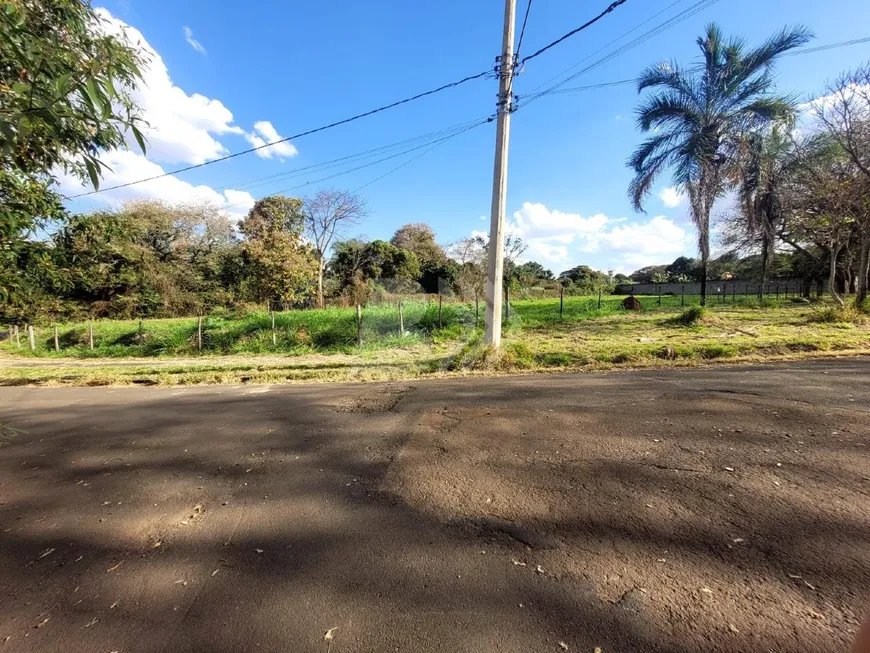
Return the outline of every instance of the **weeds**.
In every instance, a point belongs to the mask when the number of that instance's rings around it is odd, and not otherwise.
[[[817,310],[817,311],[808,316],[807,322],[812,323],[837,324],[861,324],[866,322],[867,316],[861,311],[853,306],[847,306],[843,307],[835,306]]]
[[[672,323],[685,326],[694,326],[701,322],[707,317],[708,313],[707,308],[700,306],[693,306],[683,311],[680,315],[679,315],[671,320]]]

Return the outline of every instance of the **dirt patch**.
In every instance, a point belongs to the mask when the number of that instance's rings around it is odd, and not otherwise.
[[[336,412],[353,413],[380,413],[387,412],[393,409],[405,395],[414,390],[414,386],[407,386],[389,385],[378,389],[378,392],[366,392],[362,395],[344,400],[336,406]]]

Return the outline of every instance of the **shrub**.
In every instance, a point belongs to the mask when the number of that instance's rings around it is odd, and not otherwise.
[[[685,326],[692,326],[697,324],[705,319],[707,315],[707,310],[705,307],[697,306],[692,306],[684,311],[672,320],[673,323]]]
[[[809,315],[807,319],[808,323],[827,323],[831,324],[842,323],[860,323],[864,321],[864,317],[859,310],[852,306],[842,307],[834,306],[836,307],[828,307],[817,311]]]
[[[725,345],[717,344],[709,344],[700,348],[699,351],[700,356],[704,359],[708,359],[725,358],[734,356],[736,352],[733,348]]]

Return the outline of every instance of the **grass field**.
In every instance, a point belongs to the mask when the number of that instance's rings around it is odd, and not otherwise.
[[[94,327],[94,350],[90,349],[87,324],[62,325],[59,329],[60,352],[54,352],[53,329],[38,329],[35,351],[30,351],[25,333],[20,346],[4,341],[0,363],[0,384],[180,384],[411,379],[428,376],[625,367],[684,366],[711,363],[793,359],[829,355],[870,353],[870,326],[861,314],[840,314],[824,302],[810,304],[800,300],[712,299],[706,311],[681,307],[681,297],[662,296],[660,307],[656,297],[641,297],[644,311],[623,311],[620,297],[604,297],[599,310],[597,297],[565,297],[562,313],[558,299],[512,301],[512,315],[505,325],[503,350],[496,355],[483,346],[472,305],[444,303],[439,324],[437,303],[404,303],[404,333],[399,330],[399,315],[395,305],[364,308],[361,348],[357,346],[356,312],[352,309],[293,311],[275,314],[274,344],[270,315],[263,313],[238,318],[205,317],[200,351],[195,319],[146,320],[140,328],[139,321],[100,321]],[[686,305],[697,304],[697,297],[685,297]]]

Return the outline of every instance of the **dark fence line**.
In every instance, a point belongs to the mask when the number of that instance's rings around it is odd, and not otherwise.
[[[774,279],[763,284],[757,281],[738,279],[707,281],[707,289],[708,295],[754,295],[759,296],[780,294],[789,296],[802,294],[809,289],[814,289],[815,284],[811,284],[804,279]],[[660,294],[669,295],[699,295],[701,291],[701,282],[680,283],[676,282],[660,283],[618,284],[613,294],[656,295]]]

